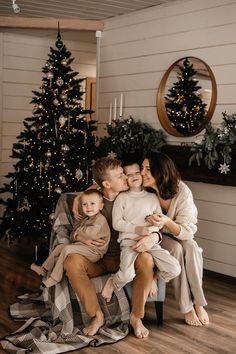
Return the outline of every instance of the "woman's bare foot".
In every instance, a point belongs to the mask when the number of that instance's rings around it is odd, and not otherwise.
[[[130,324],[132,327],[134,331],[135,336],[140,339],[148,337],[149,333],[149,331],[143,324],[140,318],[136,317],[132,312],[130,315]]]
[[[107,301],[105,302],[110,302],[112,295],[115,289],[115,288],[112,277],[109,277],[107,280],[101,293],[102,297]]]
[[[193,326],[201,326],[202,324],[199,319],[194,309],[193,309],[187,313],[184,314],[185,318],[185,321],[188,325]]]
[[[30,269],[37,273],[38,275],[45,276],[46,274],[46,270],[41,266],[36,265],[38,264],[32,263],[30,267]]]
[[[194,305],[196,314],[198,318],[203,325],[209,325],[209,317],[206,311],[203,307],[204,306],[201,306],[196,304]]]
[[[149,294],[149,297],[153,297],[157,295],[158,291],[157,283],[155,279],[154,281],[153,279],[151,287]]]
[[[103,326],[104,322],[104,316],[102,311],[100,310],[99,309],[96,313],[96,314],[91,320],[89,325],[83,329],[83,333],[87,336],[92,336],[96,334],[98,332],[99,328]]]

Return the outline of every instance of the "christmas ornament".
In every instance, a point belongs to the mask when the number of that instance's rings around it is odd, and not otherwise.
[[[62,65],[67,65],[67,60],[65,59],[64,58],[61,62]]]
[[[114,152],[112,151],[110,152],[109,152],[107,156],[110,158],[111,158],[115,159],[117,156],[118,155]]]
[[[43,109],[43,105],[41,103],[38,105],[38,109]]]
[[[81,169],[79,168],[80,169],[76,170],[75,176],[78,181],[82,179],[83,177],[83,173]]]
[[[62,86],[64,83],[63,79],[59,77],[56,81],[56,83],[58,86]]]
[[[57,98],[56,97],[53,101],[53,103],[55,106],[59,105],[59,102]]]
[[[46,75],[49,80],[51,80],[54,76],[52,72],[48,72],[47,75]]]
[[[56,187],[55,190],[56,193],[61,194],[62,192],[62,191],[60,187]]]
[[[66,152],[68,152],[70,149],[68,145],[64,144],[62,145],[61,146],[61,151]]]
[[[230,170],[229,164],[228,166],[225,162],[222,164],[220,164],[219,170],[221,174],[225,173],[226,175]]]
[[[49,158],[53,155],[52,154],[50,150],[48,150],[45,154],[46,157]]]
[[[63,185],[64,184],[66,183],[66,180],[64,176],[63,175],[59,175],[59,179]]]
[[[63,116],[60,116],[58,122],[59,120],[60,127],[63,127],[65,125],[67,118]]]
[[[63,101],[65,101],[67,99],[67,95],[64,93],[63,92],[60,96]]]

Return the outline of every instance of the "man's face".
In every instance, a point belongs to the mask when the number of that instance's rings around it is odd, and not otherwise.
[[[123,172],[123,171],[122,167],[118,167],[113,169],[108,172],[108,177],[106,181],[107,185],[111,192],[116,193],[120,193],[118,192],[124,191],[128,189],[127,178]]]

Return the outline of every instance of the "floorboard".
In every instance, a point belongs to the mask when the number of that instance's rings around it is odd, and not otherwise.
[[[150,335],[147,339],[139,340],[135,338],[132,332],[123,340],[114,344],[95,348],[88,347],[81,350],[70,352],[76,354],[102,354],[106,353],[113,354],[142,354],[146,353],[151,354],[236,354],[236,279],[209,272],[204,272],[204,289],[208,304],[207,308],[211,322],[209,327],[204,326],[196,328],[185,325],[182,316],[178,311],[177,305],[174,298],[171,283],[167,287],[167,295],[164,307],[164,323],[163,327],[156,327],[155,309],[153,303],[148,303],[146,307],[146,313],[144,322],[150,331]],[[1,261],[0,274],[0,292],[1,296],[0,307],[0,335],[1,337],[18,329],[22,324],[22,322],[16,322],[9,317],[8,306],[16,301],[16,295],[20,295],[26,292],[32,292],[37,291],[40,283],[40,278],[28,268],[34,258],[34,247],[29,245],[21,244],[8,246],[5,242],[0,241],[0,257]],[[0,353],[5,353],[1,348]]]

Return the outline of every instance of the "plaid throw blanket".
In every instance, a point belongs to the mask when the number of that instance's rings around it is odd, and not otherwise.
[[[88,346],[98,346],[105,343],[113,343],[124,338],[128,335],[129,303],[123,290],[114,293],[110,302],[106,303],[102,297],[101,291],[109,274],[92,279],[99,301],[100,305],[105,317],[105,325],[101,327],[96,335],[88,337],[83,335],[82,328],[88,324],[90,319],[85,312],[80,301],[69,284],[66,275],[60,283],[49,289],[43,288],[41,294],[26,294],[19,297],[19,302],[10,306],[10,314],[15,319],[27,320],[24,325],[15,332],[5,337],[1,340],[1,344],[4,350],[8,353],[31,353],[35,354],[48,353],[52,354],[69,352]],[[68,243],[73,220],[71,212],[71,207],[75,194],[69,193],[62,195],[57,205],[51,240],[51,248],[53,248],[59,243]]]

